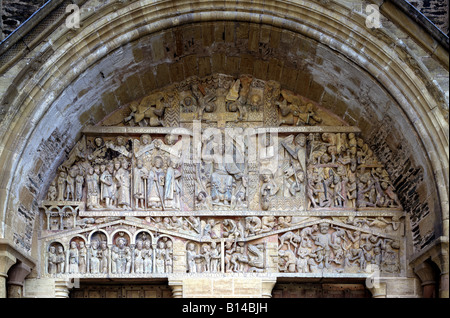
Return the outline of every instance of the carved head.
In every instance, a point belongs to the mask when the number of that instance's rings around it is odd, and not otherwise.
[[[120,160],[116,160],[114,163],[114,166],[115,170],[119,170],[121,166],[121,164]]]
[[[294,140],[296,144],[302,147],[304,147],[306,143],[306,136],[303,134],[298,134],[295,138]]]
[[[253,94],[250,98],[250,102],[252,106],[259,106],[259,105],[261,101],[261,97],[257,94]]]
[[[121,249],[125,247],[126,245],[126,239],[123,237],[119,237],[116,242],[117,246]]]
[[[319,227],[320,229],[320,233],[323,234],[327,234],[329,229],[329,223],[320,223]]]
[[[154,166],[157,168],[161,168],[163,165],[163,160],[161,156],[155,156],[154,161]]]
[[[97,249],[99,246],[99,241],[97,240],[93,240],[91,244],[91,245],[93,249]]]
[[[142,134],[140,140],[141,138],[141,142],[143,145],[147,145],[151,143],[152,139],[152,137],[151,136],[147,134]]]
[[[204,191],[200,191],[197,196],[197,200],[201,202],[205,200],[207,195],[206,196],[206,192]]]
[[[96,137],[94,140],[95,145],[99,148],[99,147],[103,146],[104,142],[102,138],[100,137]]]
[[[165,137],[165,142],[167,145],[171,145],[175,144],[175,143],[178,139],[176,135],[172,134],[167,134]]]
[[[117,144],[117,145],[122,146],[126,145],[125,144],[125,138],[122,136],[118,136],[116,140]]]

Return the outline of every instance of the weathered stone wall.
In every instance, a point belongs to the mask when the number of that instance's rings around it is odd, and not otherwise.
[[[47,1],[45,0],[1,0],[2,5],[0,5],[1,21],[0,27],[2,28],[1,33],[0,39],[4,39],[18,27],[34,13]]]
[[[412,0],[408,1],[419,10],[423,14],[429,19],[441,30],[448,35],[449,33],[449,0]]]

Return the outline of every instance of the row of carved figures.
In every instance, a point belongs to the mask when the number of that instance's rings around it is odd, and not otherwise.
[[[129,210],[133,208],[140,209],[151,208],[160,209],[180,209],[180,195],[181,189],[179,181],[181,174],[179,170],[179,162],[176,157],[170,156],[156,155],[152,158],[149,168],[145,167],[142,158],[137,157],[135,167],[131,167],[131,154],[128,140],[118,136],[116,142],[109,141],[105,143],[99,136],[95,141],[96,148],[88,156],[80,150],[69,163],[73,163],[70,167],[66,163],[60,167],[58,175],[49,188],[47,199],[51,201],[82,201],[84,196],[82,189],[86,188],[86,205],[88,209],[115,208]],[[140,156],[144,155],[151,151],[167,145],[160,140],[156,140],[152,144],[150,135],[143,135],[141,139],[142,143],[135,147],[141,150]],[[171,143],[171,134],[166,140]],[[114,151],[107,155],[108,149]]]
[[[398,272],[400,269],[399,264],[399,242],[395,240],[381,237],[373,234],[364,233],[358,230],[354,231],[342,228],[333,228],[331,231],[329,223],[321,223],[318,225],[310,226],[297,231],[290,231],[285,233],[279,237],[279,271],[290,273],[313,273],[318,271],[341,272],[350,272],[354,271],[361,272],[372,271],[377,270],[387,272]]]
[[[78,240],[72,239],[69,245],[71,247],[66,251],[61,243],[53,243],[49,245],[47,256],[47,274],[54,274],[119,274],[170,273],[173,271],[173,244],[171,239],[166,237],[160,238],[154,246],[149,238],[138,239],[133,247],[130,245],[125,237],[118,237],[113,246],[108,246],[106,240],[92,239],[88,247],[82,239]]]
[[[357,138],[354,133],[324,133],[308,135],[309,141],[310,154],[307,161],[307,194],[309,207],[354,208],[376,207],[381,208],[397,208],[401,207],[400,201],[395,193],[393,185],[386,170],[378,161],[369,147],[361,138]]]
[[[201,121],[205,119],[205,114],[213,114],[218,111],[217,100],[221,97],[225,98],[226,112],[238,114],[235,121],[244,122],[249,120],[249,113],[263,112],[265,100],[272,101],[271,105],[276,111],[271,120],[278,125],[312,126],[321,123],[322,119],[314,105],[310,102],[286,90],[274,89],[274,83],[269,84],[264,97],[265,81],[254,79],[250,76],[245,75],[237,78],[215,74],[201,82],[198,78],[192,78],[179,84],[180,91],[162,92],[157,92],[149,95],[138,101],[132,102],[129,106],[130,114],[122,120],[126,125],[135,126],[168,126],[171,122],[165,120],[166,108],[179,107],[181,113],[190,113],[195,114],[194,118]]]
[[[100,275],[105,274],[165,274],[173,272],[173,263],[174,259],[172,242],[169,238],[159,239],[156,245],[152,245],[151,240],[137,240],[134,246],[128,244],[126,238],[120,236],[113,246],[109,247],[106,241],[92,240],[88,247],[83,240],[71,240],[69,249],[66,253],[62,244],[58,243],[53,243],[49,246],[47,254],[47,273],[51,275],[64,274]],[[264,251],[264,244],[247,244],[240,242],[229,240],[225,244],[224,268],[226,272],[261,272],[265,270]],[[222,265],[221,246],[215,242],[203,243],[188,242],[186,249],[186,273],[217,273],[222,271]]]
[[[313,273],[323,271],[338,273],[343,272],[365,272],[377,269],[384,272],[398,272],[400,268],[400,245],[398,240],[356,228],[338,226],[327,221],[294,230],[278,233],[278,272],[295,273]],[[119,233],[110,246],[104,233],[92,235],[87,245],[82,237],[76,236],[70,240],[67,251],[60,242],[53,242],[47,247],[47,274],[153,274],[173,273],[174,255],[173,240],[166,235],[155,239],[144,232],[137,235],[135,243],[130,244],[128,237]],[[229,237],[222,241],[211,240],[201,243],[187,241],[185,253],[186,261],[185,265],[187,273],[219,272],[264,272],[267,267],[265,243],[248,243],[241,241],[236,237]]]
[[[313,133],[306,135],[302,133],[276,139],[284,153],[282,157],[284,163],[275,171],[268,169],[278,157],[273,154],[260,161],[259,186],[255,184],[249,189],[249,174],[244,155],[246,151],[239,151],[233,144],[223,148],[217,146],[214,141],[208,140],[203,144],[202,154],[211,161],[202,162],[193,175],[185,175],[181,168],[180,143],[173,135],[166,135],[165,142],[159,139],[152,140],[150,135],[142,135],[140,141],[118,137],[115,143],[111,141],[105,143],[101,137],[94,138],[97,150],[92,150],[89,155],[82,151],[83,147],[62,166],[57,177],[50,186],[47,199],[51,201],[83,201],[85,187],[87,209],[123,209],[178,210],[182,208],[182,198],[195,195],[197,208],[210,210],[212,207],[246,209],[249,205],[249,192],[259,190],[259,203],[262,210],[277,209],[275,198],[284,199],[304,197],[307,201],[308,208],[397,208],[401,206],[387,172],[375,157],[372,151],[364,141],[353,133]],[[242,156],[243,162],[223,162],[222,156],[226,147]],[[183,188],[185,182],[190,183],[192,178],[197,186]],[[266,146],[270,149],[275,141],[269,139]],[[300,206],[295,200],[292,207]],[[114,151],[107,155],[106,150]]]

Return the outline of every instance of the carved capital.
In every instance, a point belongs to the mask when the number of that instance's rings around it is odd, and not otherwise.
[[[425,262],[414,268],[414,272],[418,275],[421,281],[421,285],[423,286],[427,285],[436,284],[435,278],[435,274],[432,267],[429,263]]]
[[[2,277],[6,278],[8,272],[11,267],[11,266],[15,264],[17,260],[15,256],[11,253],[8,251],[4,250],[0,250],[0,277]]]
[[[6,250],[0,250],[0,298],[6,298],[7,295],[6,290],[6,280],[8,271],[12,265],[16,262],[16,257],[12,254]]]
[[[69,282],[66,280],[60,279],[62,280],[55,280],[55,290],[54,288],[55,294],[55,298],[69,298],[69,291],[70,293],[69,286]]]
[[[181,279],[170,279],[169,277],[168,285],[171,287],[172,291],[173,298],[182,298],[183,296],[183,280]]]
[[[263,278],[262,281],[262,298],[272,298],[272,291],[277,281],[277,278],[275,277],[270,277],[268,278]]]
[[[368,288],[372,295],[372,298],[386,298],[387,292],[387,287],[386,283],[379,283],[379,284],[372,286],[374,287]]]

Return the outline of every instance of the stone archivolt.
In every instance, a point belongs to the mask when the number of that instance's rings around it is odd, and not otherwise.
[[[379,270],[386,274],[398,275],[405,270],[402,262],[404,233],[403,212],[386,171],[365,142],[358,136],[359,130],[344,123],[313,102],[281,88],[277,82],[259,80],[246,75],[238,78],[218,74],[205,78],[193,77],[154,93],[128,105],[128,115],[123,119],[123,110],[109,116],[99,126],[87,127],[82,137],[59,168],[41,205],[44,224],[41,234],[43,274],[52,276],[67,275],[81,277],[158,277],[177,274],[236,273],[275,273],[279,275],[313,276],[323,272],[332,275],[367,275]],[[119,120],[121,125],[107,126]]]

